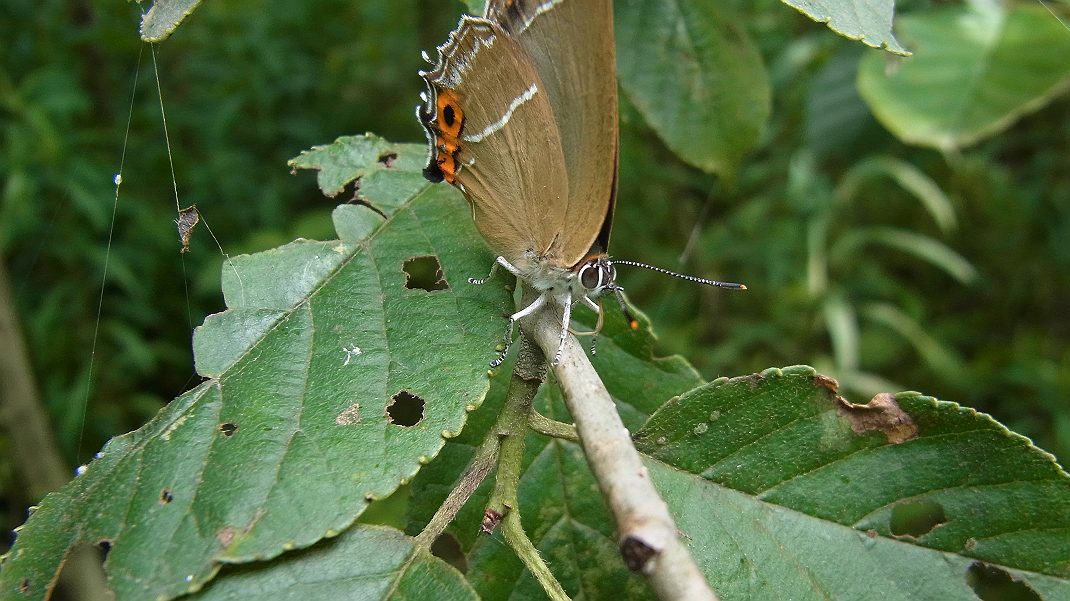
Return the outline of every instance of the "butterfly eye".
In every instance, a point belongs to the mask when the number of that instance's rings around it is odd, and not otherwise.
[[[602,271],[599,264],[595,261],[590,261],[581,268],[579,274],[579,279],[581,284],[586,290],[593,291],[600,289],[603,282]]]

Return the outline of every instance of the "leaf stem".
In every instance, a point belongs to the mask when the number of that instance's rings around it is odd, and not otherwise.
[[[519,512],[514,510],[506,514],[502,521],[502,529],[506,541],[540,584],[549,598],[555,601],[569,601],[569,597],[552,573],[536,548],[524,531],[521,522]]]
[[[567,601],[568,597],[523,529],[519,509],[518,490],[524,457],[524,439],[536,413],[533,408],[532,401],[546,374],[546,364],[542,353],[529,338],[521,336],[518,356],[505,405],[494,428],[488,435],[497,437],[501,442],[495,486],[485,511],[483,524],[484,532],[490,533],[500,521],[506,541],[540,584],[548,596],[555,601]]]
[[[579,443],[579,438],[575,426],[562,422],[548,418],[537,411],[531,411],[529,426],[532,430],[549,437],[556,438]]]

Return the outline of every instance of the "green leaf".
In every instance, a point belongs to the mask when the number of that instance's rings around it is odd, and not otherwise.
[[[296,169],[317,169],[317,182],[324,195],[332,198],[338,195],[346,185],[360,179],[361,193],[366,196],[375,192],[369,192],[366,186],[379,184],[383,180],[376,176],[385,173],[392,174],[385,180],[390,184],[404,187],[406,183],[418,188],[427,185],[420,172],[426,161],[428,147],[424,144],[394,144],[373,135],[339,137],[333,144],[312,147],[287,163],[290,167]]]
[[[890,156],[875,156],[857,163],[846,173],[837,188],[837,195],[843,200],[856,200],[857,190],[863,180],[880,176],[885,176],[892,179],[918,200],[933,218],[938,227],[945,233],[956,230],[957,222],[953,204],[936,182],[928,175],[908,162]]]
[[[188,597],[193,601],[221,601],[257,598],[279,601],[301,601],[323,599],[410,600],[475,601],[478,597],[460,573],[443,561],[430,555],[426,550],[414,547],[412,540],[396,530],[377,526],[359,525],[350,529],[335,539],[324,541],[311,548],[286,555],[270,563],[262,563],[225,571],[199,594]]]
[[[157,43],[166,40],[181,23],[187,17],[199,6],[202,0],[155,0],[152,5],[142,18],[141,29],[141,39],[146,42]]]
[[[956,353],[930,334],[922,324],[894,305],[886,303],[869,303],[861,308],[862,315],[869,320],[884,325],[897,333],[916,350],[921,357],[934,371],[945,373],[948,380],[952,382],[962,379],[967,371],[962,360]]]
[[[1020,3],[1007,11],[997,3],[974,3],[905,16],[900,20],[901,36],[915,55],[890,64],[878,55],[865,56],[860,67],[858,86],[863,97],[882,124],[904,142],[950,151],[965,147],[1008,128],[1022,116],[1039,109],[1066,90],[1070,82],[1070,38],[1064,25],[1042,7]]]
[[[474,15],[483,15],[485,11],[486,0],[461,0],[462,4],[464,4],[469,14]]]
[[[834,382],[805,367],[792,367],[729,380],[722,379],[688,393],[662,407],[634,437],[658,487],[669,504],[700,565],[723,599],[977,599],[966,578],[975,565],[985,564],[1005,572],[1047,599],[1070,599],[1070,478],[1048,454],[981,413],[915,393],[877,396],[869,406],[850,405],[836,394]],[[921,507],[933,511],[936,519],[904,532],[898,514]]]
[[[942,270],[963,284],[970,284],[977,280],[979,274],[969,261],[941,242],[929,236],[895,228],[877,227],[857,228],[843,235],[837,242],[832,252],[835,256],[841,259],[855,255],[865,244],[878,244],[899,250],[915,256]]]
[[[360,187],[365,202],[376,207],[345,206],[334,214],[338,231],[365,232],[365,238],[326,242],[298,241],[278,249],[233,260],[224,267],[224,291],[229,310],[208,318],[195,334],[196,365],[209,380],[177,398],[140,430],[113,439],[78,478],[44,500],[22,529],[0,576],[0,591],[28,590],[22,599],[43,599],[66,551],[75,544],[106,541],[110,547],[106,568],[118,599],[169,598],[198,589],[214,575],[221,562],[238,563],[275,557],[287,549],[306,547],[349,526],[371,500],[387,496],[438,453],[447,437],[455,436],[489,389],[486,368],[501,334],[501,317],[512,301],[500,280],[481,287],[464,282],[469,275],[485,273],[492,259],[472,225],[465,203],[450,186],[413,185],[416,148],[367,139],[367,146],[395,149],[399,158],[390,164],[358,166],[370,181]],[[430,291],[411,284],[404,269],[413,256],[438,260],[446,289]],[[415,412],[415,423],[388,418],[395,402]],[[377,225],[348,223],[359,215],[369,214]]]
[[[754,148],[770,111],[770,86],[764,64],[754,44],[734,16],[728,15],[726,7],[714,0],[667,2],[660,0],[618,0],[615,5],[618,74],[625,94],[669,148],[683,160],[703,170],[724,175],[734,174],[745,154]]]
[[[812,19],[820,23],[826,23],[830,29],[850,39],[859,40],[869,46],[877,48],[885,48],[891,52],[903,55],[909,54],[898,42],[892,34],[892,22],[895,8],[893,0],[783,0],[784,3],[795,8]]]

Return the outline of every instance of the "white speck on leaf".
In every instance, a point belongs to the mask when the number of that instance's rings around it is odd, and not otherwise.
[[[353,359],[357,356],[363,354],[362,349],[355,345],[354,345],[349,348],[343,347],[341,352],[344,352],[346,356],[344,361],[343,366],[348,366]]]

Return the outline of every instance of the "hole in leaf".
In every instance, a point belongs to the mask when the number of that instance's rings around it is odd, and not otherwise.
[[[112,539],[101,538],[94,540],[83,540],[76,542],[68,548],[67,554],[59,568],[59,579],[50,569],[49,573],[55,580],[39,579],[28,580],[24,578],[19,584],[19,593],[29,594],[30,598],[53,599],[59,600],[83,598],[80,576],[71,573],[86,570],[97,573],[103,583],[106,577],[103,567],[104,562],[112,546]],[[0,599],[9,600],[6,590],[0,594]],[[74,578],[65,578],[73,575],[77,576]]]
[[[238,428],[238,425],[232,422],[224,422],[219,425],[218,429],[225,437],[229,437],[235,433]]]
[[[392,396],[392,402],[387,406],[388,422],[405,427],[410,427],[415,425],[423,419],[424,400],[421,398],[407,391],[402,391]]]
[[[112,549],[112,541],[109,539],[102,539],[95,544],[101,551],[101,555],[100,559],[103,561],[106,560],[108,552]]]
[[[926,534],[947,521],[942,505],[932,500],[920,500],[900,503],[893,507],[889,525],[890,530],[893,535],[919,537]]]
[[[445,561],[453,566],[462,573],[466,573],[468,567],[466,557],[460,544],[457,538],[448,532],[439,536],[433,543],[430,550],[433,555]]]
[[[387,168],[392,168],[398,156],[396,152],[390,152],[379,155],[378,162],[382,164]]]
[[[174,498],[170,488],[165,488],[161,491],[160,498],[160,502],[163,504],[168,504],[172,502]]]
[[[1012,576],[1004,570],[996,567],[979,562],[974,562],[968,569],[966,575],[967,583],[978,597],[984,601],[1041,601],[1041,597],[1025,583],[1014,580]]]
[[[405,287],[411,289],[421,289],[427,291],[434,291],[448,289],[448,285],[443,277],[441,266],[436,256],[431,255],[409,258],[404,264],[403,269],[406,275]]]

